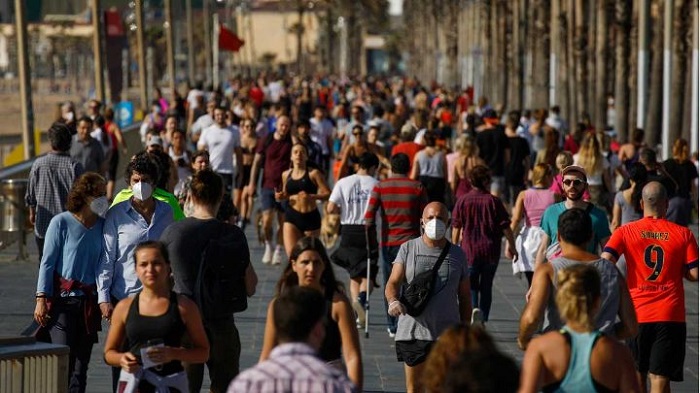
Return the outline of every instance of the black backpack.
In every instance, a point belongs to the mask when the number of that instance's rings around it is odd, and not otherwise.
[[[237,227],[220,221],[220,228],[216,232],[218,236],[210,239],[202,254],[194,290],[194,298],[201,311],[204,320],[214,320],[230,318],[233,313],[241,312],[247,309],[247,296],[245,282],[245,274],[250,262],[248,245],[244,233]]]

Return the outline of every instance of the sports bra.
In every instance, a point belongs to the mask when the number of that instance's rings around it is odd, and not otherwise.
[[[169,304],[167,310],[164,314],[157,316],[145,316],[140,314],[139,309],[139,300],[140,292],[135,296],[129,308],[126,320],[125,327],[127,346],[132,354],[138,359],[141,365],[141,348],[149,346],[149,341],[159,339],[167,346],[174,347],[181,347],[181,339],[186,329],[181,317],[178,306],[177,294],[171,291]],[[169,375],[183,370],[182,364],[178,361],[172,361],[164,365],[160,371],[156,368],[149,369],[160,375]]]
[[[292,172],[289,174],[286,185],[286,191],[289,196],[298,194],[303,191],[309,194],[316,194],[318,189],[317,185],[312,181],[309,175],[309,171],[307,169],[303,176],[299,179],[294,179],[292,176]]]
[[[571,350],[569,362],[566,374],[562,380],[547,385],[542,388],[542,392],[546,393],[587,392],[609,393],[617,391],[608,388],[594,379],[590,371],[590,362],[592,350],[598,339],[602,336],[601,332],[597,331],[586,333],[578,333],[572,331],[566,326],[559,331],[565,338]]]

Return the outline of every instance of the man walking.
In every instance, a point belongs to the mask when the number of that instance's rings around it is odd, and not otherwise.
[[[274,322],[278,344],[272,351],[268,359],[245,371],[238,376],[229,387],[228,393],[305,393],[309,392],[324,393],[346,393],[355,392],[356,388],[341,370],[325,363],[316,356],[325,336],[325,323],[327,302],[320,291],[311,288],[292,286],[276,299],[273,306]]]
[[[327,214],[340,214],[341,232],[341,244],[331,257],[332,261],[347,270],[351,278],[350,287],[350,293],[353,307],[358,315],[357,326],[365,326],[365,308],[367,300],[367,294],[371,289],[378,270],[376,265],[378,254],[376,238],[376,227],[365,228],[364,222],[370,194],[378,182],[374,177],[376,171],[379,165],[379,160],[375,154],[365,152],[359,158],[359,168],[357,173],[340,179],[333,188],[327,207]],[[373,262],[370,273],[373,282],[367,282],[367,262],[368,258]]]
[[[223,183],[221,177],[209,170],[203,170],[194,174],[191,181],[190,196],[194,211],[192,215],[167,227],[160,238],[167,248],[171,259],[174,281],[174,292],[195,298],[197,280],[203,256],[207,250],[210,239],[214,239],[225,233],[231,233],[236,253],[230,255],[230,261],[220,261],[245,267],[245,276],[240,278],[245,284],[246,296],[253,296],[257,282],[257,277],[250,261],[250,255],[246,238],[241,229],[236,226],[216,220],[216,215],[223,196]],[[211,349],[207,364],[211,381],[210,391],[215,392],[224,392],[229,384],[238,373],[241,348],[240,338],[233,314],[220,318],[213,319],[203,314],[204,326]],[[190,390],[200,392],[203,378],[204,364],[186,364]]]
[[[624,254],[627,266],[627,282],[639,321],[639,332],[630,343],[641,384],[646,392],[647,375],[651,381],[651,393],[670,391],[670,381],[683,381],[683,376],[686,341],[686,316],[683,278],[692,281],[698,281],[698,242],[688,228],[672,223],[664,218],[669,204],[667,193],[662,183],[652,181],[643,188],[641,202],[645,217],[627,224],[617,229],[604,248],[603,257],[614,262]]]
[[[90,135],[93,125],[93,120],[87,116],[83,116],[77,123],[77,132],[73,139],[70,149],[70,154],[73,159],[81,163],[86,172],[94,172],[102,174],[106,168],[105,163],[104,151],[100,143]]]
[[[596,319],[595,329],[619,340],[627,338],[637,333],[637,324],[633,305],[622,275],[618,269],[607,260],[587,251],[586,248],[592,237],[592,220],[584,210],[575,208],[567,210],[558,217],[558,240],[562,251],[561,256],[540,266],[534,274],[530,300],[526,305],[520,320],[520,327],[517,345],[524,351],[544,316],[543,332],[556,331],[564,326],[555,302],[557,286],[557,272],[575,264],[589,264],[598,271],[601,281],[601,303]],[[616,323],[618,316],[620,322]]]
[[[398,360],[404,363],[406,387],[407,392],[423,392],[421,380],[426,358],[433,344],[445,329],[460,322],[469,324],[472,310],[470,291],[470,282],[465,254],[459,247],[450,243],[445,237],[447,227],[448,211],[445,205],[439,202],[432,202],[425,207],[421,221],[424,231],[423,235],[402,244],[392,267],[391,275],[385,289],[385,295],[389,303],[389,314],[399,318],[395,344]],[[418,275],[432,270],[437,263],[441,263],[434,279],[435,287],[425,307],[419,315],[408,315],[406,305],[400,300],[399,293],[402,283],[413,281]]]
[[[376,225],[375,217],[379,211],[382,222],[381,236],[382,268],[384,285],[386,285],[392,270],[392,265],[398,253],[400,246],[407,241],[420,236],[420,216],[423,208],[427,203],[427,193],[419,181],[411,180],[408,176],[410,165],[409,157],[405,154],[399,153],[391,157],[391,175],[376,185],[372,191],[365,216],[365,226],[372,227]],[[397,318],[387,313],[388,332],[391,338],[396,334],[397,324]],[[388,310],[388,303],[385,297],[385,310]]]
[[[29,210],[29,218],[34,227],[34,231],[40,262],[43,255],[44,240],[49,223],[54,216],[64,211],[64,207],[66,203],[68,194],[74,182],[84,171],[83,165],[72,158],[68,153],[71,147],[71,136],[70,129],[65,124],[56,122],[49,129],[47,133],[51,149],[50,153],[36,159],[30,170],[28,186],[25,196],[25,203]]]
[[[536,268],[546,260],[559,256],[560,252],[556,247],[549,247],[557,243],[558,219],[560,214],[568,209],[577,208],[585,210],[591,216],[593,231],[593,236],[586,249],[589,253],[598,254],[598,245],[602,249],[611,235],[606,213],[592,204],[583,200],[583,196],[588,187],[587,180],[587,174],[581,166],[570,165],[562,170],[562,179],[565,201],[552,205],[545,210],[541,220],[541,226],[544,232],[536,259]]]
[[[281,264],[284,252],[282,248],[282,225],[284,221],[284,216],[282,205],[275,200],[275,192],[283,187],[281,173],[290,168],[291,158],[292,139],[290,135],[291,122],[287,116],[281,116],[277,121],[277,126],[275,132],[265,137],[259,139],[251,169],[250,181],[245,194],[254,196],[260,171],[262,170],[261,203],[265,250],[262,260],[263,263]],[[272,240],[273,220],[276,216],[278,223],[278,231],[273,255]]]

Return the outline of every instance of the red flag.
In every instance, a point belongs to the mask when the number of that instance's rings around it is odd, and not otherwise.
[[[224,50],[236,52],[243,46],[245,42],[238,37],[235,33],[229,30],[222,26],[220,26],[218,44],[220,50]]]

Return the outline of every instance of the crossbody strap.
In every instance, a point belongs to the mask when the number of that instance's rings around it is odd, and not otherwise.
[[[436,276],[439,269],[446,257],[448,253],[451,246],[451,243],[447,240],[446,243],[442,250],[442,251],[436,263],[432,269],[432,274],[434,278]]]

